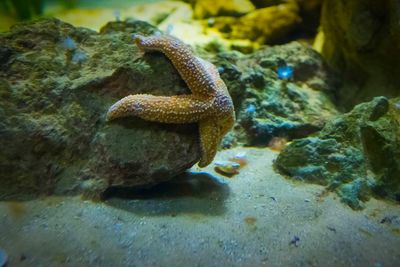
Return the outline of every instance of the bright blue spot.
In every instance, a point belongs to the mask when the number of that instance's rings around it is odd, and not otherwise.
[[[67,49],[68,50],[75,50],[77,47],[75,42],[72,38],[68,36],[68,37],[65,38],[62,43],[63,48]]]
[[[279,79],[289,79],[293,77],[294,70],[293,67],[289,66],[280,66],[282,67],[278,67],[277,74]]]
[[[245,112],[251,114],[255,113],[256,109],[255,105],[251,104],[249,104],[245,110]]]
[[[400,109],[400,102],[396,102],[398,103],[395,103],[395,107],[398,109]]]
[[[77,63],[81,63],[87,60],[87,54],[82,51],[76,51],[72,56],[72,62]]]

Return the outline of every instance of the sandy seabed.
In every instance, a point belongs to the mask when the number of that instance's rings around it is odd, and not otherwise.
[[[103,202],[84,201],[79,197],[50,197],[24,202],[0,202],[0,248],[8,254],[8,266],[377,266],[400,266],[400,205],[373,199],[367,202],[365,210],[355,211],[341,203],[334,193],[325,193],[324,187],[288,180],[272,171],[272,163],[278,154],[267,149],[237,148],[220,152],[215,160],[225,160],[240,152],[247,152],[248,164],[239,173],[231,178],[226,178],[215,172],[212,165],[202,170],[194,167],[191,171],[175,180],[150,190],[133,192],[125,191],[114,192],[114,196]]]

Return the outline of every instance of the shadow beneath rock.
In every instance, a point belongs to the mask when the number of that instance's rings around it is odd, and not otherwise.
[[[147,216],[175,216],[183,214],[196,214],[209,215],[213,216],[225,213],[225,201],[229,195],[230,191],[229,186],[208,173],[200,173],[186,172],[172,180],[155,186],[150,188],[122,188],[114,187],[107,190],[104,195],[107,200],[105,201],[108,205],[131,212]]]

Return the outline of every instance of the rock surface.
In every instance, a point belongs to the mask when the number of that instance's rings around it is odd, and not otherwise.
[[[258,145],[265,146],[275,137],[281,137],[289,139],[304,137],[322,128],[327,120],[338,113],[330,97],[335,91],[335,82],[319,54],[306,45],[295,42],[279,46],[265,47],[252,54],[244,55],[237,52],[229,52],[219,53],[214,63],[219,66],[222,77],[226,82],[238,112],[237,119],[238,123],[233,135],[226,137],[226,145],[229,146],[230,138],[246,145]],[[293,68],[293,76],[286,79],[279,78],[278,71],[281,66],[288,66]]]
[[[200,152],[196,125],[165,125],[147,122],[134,118],[129,118],[112,123],[105,123],[105,114],[109,106],[117,100],[129,94],[142,93],[169,95],[188,93],[188,89],[173,66],[163,55],[156,53],[141,54],[132,42],[131,33],[151,34],[158,30],[144,22],[129,21],[106,25],[99,34],[84,28],[77,28],[55,19],[45,19],[28,24],[15,25],[10,32],[0,34],[0,122],[0,199],[27,198],[38,194],[80,192],[94,192],[96,197],[107,187],[120,185],[129,186],[151,184],[167,180],[195,164],[199,160]]]
[[[243,16],[238,18],[232,17],[218,17],[214,19],[212,26],[222,32],[224,37],[230,39],[247,39],[260,44],[272,44],[281,42],[287,37],[288,33],[296,27],[300,23],[301,19],[299,15],[299,9],[297,3],[293,2],[289,2],[284,4],[258,9]]]
[[[350,109],[357,103],[368,101],[375,96],[384,95],[388,97],[395,97],[400,95],[400,76],[398,72],[400,65],[399,55],[400,47],[400,2],[392,0],[377,1],[371,0],[357,0],[353,1],[341,0],[324,0],[323,4],[321,24],[323,30],[324,38],[322,53],[330,65],[336,69],[343,77],[343,83],[339,99],[344,107]]]
[[[340,116],[325,125],[322,131],[315,136],[296,140],[284,149],[275,162],[276,169],[281,173],[289,176],[294,179],[325,185],[331,190],[335,190],[344,202],[356,209],[363,208],[363,201],[367,200],[372,194],[379,197],[400,201],[400,98],[389,101],[386,97],[377,97],[373,101],[357,105],[351,112]]]

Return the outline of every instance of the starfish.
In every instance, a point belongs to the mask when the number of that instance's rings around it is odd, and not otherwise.
[[[171,96],[157,96],[146,94],[139,94],[127,96],[118,101],[110,107],[107,113],[107,120],[111,120],[122,117],[132,116],[136,116],[146,120],[164,123],[198,123],[199,127],[200,141],[202,154],[198,166],[204,167],[210,164],[213,160],[217,151],[217,148],[222,138],[233,126],[235,119],[234,108],[232,100],[225,84],[219,75],[218,71],[214,65],[194,55],[191,48],[178,39],[168,35],[147,36],[135,35],[134,38],[136,45],[143,51],[159,51],[166,55],[173,64],[191,91],[191,94]]]

